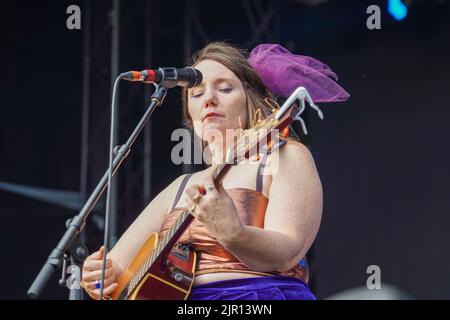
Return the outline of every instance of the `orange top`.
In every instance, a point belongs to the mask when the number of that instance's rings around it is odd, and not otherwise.
[[[273,272],[267,273],[252,271],[241,262],[221,245],[197,219],[194,220],[179,239],[178,242],[189,245],[190,248],[196,252],[198,257],[196,270],[196,274],[212,273],[217,272],[244,272],[262,275],[276,275],[293,276],[301,279],[307,283],[308,281],[308,273],[307,264],[302,265],[298,264],[290,270],[283,272],[274,270]],[[245,188],[234,188],[226,190],[234,203],[241,220],[244,224],[264,228],[264,218],[268,202],[268,198],[258,191]],[[175,222],[184,209],[176,207],[167,215],[160,233],[161,237],[165,235]],[[183,184],[180,191],[184,186]]]

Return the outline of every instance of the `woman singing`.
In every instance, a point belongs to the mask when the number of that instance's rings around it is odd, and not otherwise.
[[[305,256],[313,243],[319,229],[322,213],[322,187],[313,157],[306,146],[292,138],[282,143],[270,153],[265,154],[253,161],[241,161],[231,167],[219,184],[213,181],[211,166],[200,172],[180,176],[155,197],[127,230],[108,254],[103,294],[108,297],[117,287],[116,280],[127,267],[150,234],[155,232],[163,236],[174,223],[184,208],[193,208],[194,220],[178,241],[197,253],[196,276],[188,299],[249,299],[253,300],[288,299],[316,299],[307,286],[308,274]],[[227,149],[243,129],[252,128],[258,119],[268,116],[273,108],[274,94],[288,84],[281,81],[274,84],[272,89],[266,73],[261,71],[260,56],[247,60],[242,51],[226,43],[216,42],[208,45],[194,55],[192,65],[202,73],[204,79],[198,86],[183,90],[183,111],[186,125],[200,138],[207,151],[212,164],[222,163]],[[93,297],[98,297],[103,252],[103,247],[87,258],[82,269],[82,286]],[[317,60],[311,58],[301,66],[312,69],[329,80],[327,70],[322,63],[320,70]],[[342,100],[346,92],[336,84],[341,93],[333,101]],[[282,52],[279,59],[298,57],[286,52]],[[314,87],[313,98],[317,97],[318,88]],[[278,45],[270,49],[285,49]],[[326,101],[327,97],[321,96],[322,101]]]

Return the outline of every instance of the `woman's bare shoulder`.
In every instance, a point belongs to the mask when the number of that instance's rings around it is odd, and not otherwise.
[[[308,147],[302,143],[298,141],[294,140],[288,140],[286,144],[278,149],[276,149],[273,153],[269,155],[270,162],[278,161],[278,166],[288,167],[303,168],[307,168],[311,169],[316,170],[314,159],[312,154]]]
[[[304,144],[299,141],[291,139],[290,140],[289,139],[284,147],[284,149],[288,151],[287,152],[291,154],[293,153],[299,155],[304,155],[311,156],[311,153],[308,147]],[[282,147],[281,150],[283,149]]]

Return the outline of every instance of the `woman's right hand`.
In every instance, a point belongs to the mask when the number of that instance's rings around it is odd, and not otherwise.
[[[82,270],[82,286],[87,292],[93,298],[97,299],[100,293],[100,289],[95,287],[100,283],[101,276],[104,251],[103,245],[99,250],[95,252],[88,256],[84,262]],[[104,287],[103,294],[105,297],[111,294],[117,287],[117,283],[115,282],[118,276],[117,268],[111,259],[106,259],[106,266],[104,280]]]

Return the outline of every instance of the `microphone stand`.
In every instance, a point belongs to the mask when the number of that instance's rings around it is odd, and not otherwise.
[[[74,264],[70,266],[69,272],[72,272],[72,276],[65,282],[71,290],[70,299],[75,299],[80,298],[81,294],[80,283],[81,278],[79,273],[82,263],[87,255],[87,250],[78,238],[78,234],[83,230],[88,217],[108,185],[108,169],[105,173],[96,187],[87,200],[80,212],[66,223],[67,229],[57,245],[51,252],[46,262],[33,282],[27,293],[30,298],[37,299],[46,285],[51,276],[61,264],[64,260],[63,267],[66,269],[67,260]],[[114,159],[112,162],[112,174],[114,175],[131,150],[132,146],[156,107],[161,105],[167,93],[168,87],[155,83],[156,89],[151,98],[151,102],[147,110],[128,139],[126,143],[114,149]],[[65,271],[64,269],[62,277],[65,278]],[[58,283],[63,284],[63,278]]]

